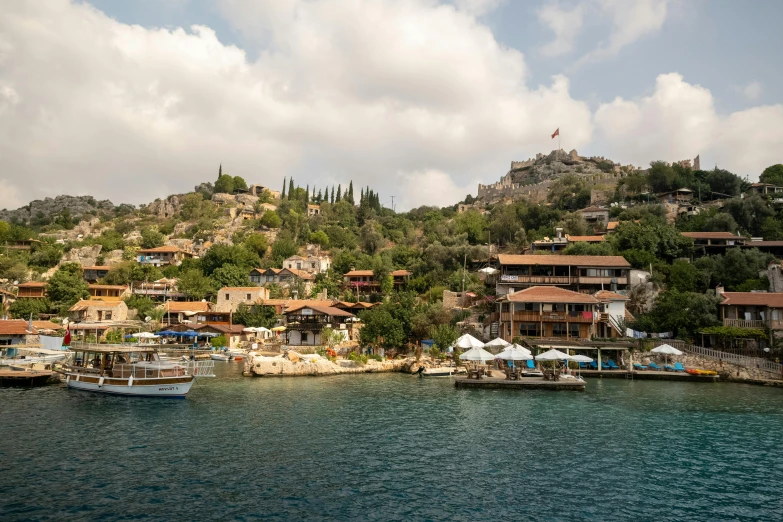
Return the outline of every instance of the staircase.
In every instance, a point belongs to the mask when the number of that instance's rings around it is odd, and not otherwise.
[[[659,346],[663,344],[668,344],[684,352],[706,358],[720,361],[749,369],[754,369],[767,374],[769,379],[783,379],[783,365],[767,359],[746,356],[724,352],[696,345],[694,345],[678,340],[659,340],[655,342],[655,346]]]

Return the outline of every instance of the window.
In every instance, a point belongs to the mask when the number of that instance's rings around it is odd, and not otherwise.
[[[306,332],[302,332],[301,335],[301,342],[303,343],[308,341],[308,333]]]
[[[552,333],[553,337],[566,337],[567,331],[567,323],[552,323]]]
[[[230,296],[227,292],[225,295],[225,299],[228,300],[230,300]]]
[[[521,323],[519,327],[519,334],[523,336],[535,337],[539,337],[541,335],[540,328],[540,323]]]
[[[579,323],[569,323],[569,336],[575,338],[579,338],[580,336],[580,327]]]
[[[251,294],[247,293],[249,294],[246,294],[246,300],[251,300]]]

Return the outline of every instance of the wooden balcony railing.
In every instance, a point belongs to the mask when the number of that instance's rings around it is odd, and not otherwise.
[[[544,284],[567,285],[575,283],[577,278],[574,276],[539,276],[523,275],[503,274],[500,278],[500,284],[507,284],[521,283],[526,284]]]
[[[577,312],[577,316],[571,316],[569,312],[531,312],[514,312],[513,317],[513,322],[558,322],[581,323],[591,324],[593,320],[592,316],[589,318],[583,316],[581,312]],[[506,322],[511,321],[511,312],[501,312],[501,321]]]
[[[733,319],[723,319],[723,325],[726,326],[742,328],[767,328],[767,323],[763,320],[755,320]]]

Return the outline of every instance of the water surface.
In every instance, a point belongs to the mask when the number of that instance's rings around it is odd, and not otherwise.
[[[255,519],[470,520],[780,520],[783,516],[783,452],[783,390],[739,385],[589,379],[587,392],[456,390],[451,379],[424,379],[398,374],[301,378],[242,378],[240,364],[223,363],[217,379],[199,381],[186,400],[137,399],[97,395],[55,386],[28,390],[0,389],[0,483],[0,520],[251,520]]]

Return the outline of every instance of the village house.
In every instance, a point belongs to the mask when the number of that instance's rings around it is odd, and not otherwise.
[[[212,303],[205,301],[168,301],[158,307],[163,309],[165,315],[163,321],[168,325],[192,322],[198,322],[197,319],[198,314],[203,314],[210,311],[212,307]]]
[[[192,329],[200,333],[211,333],[219,335],[223,335],[227,337],[229,347],[237,347],[243,338],[244,325],[238,324],[224,324],[210,323],[208,324],[202,324],[194,325]]]
[[[82,268],[83,279],[89,283],[95,283],[106,276],[111,268],[110,266],[89,266]]]
[[[681,232],[683,236],[694,240],[695,251],[702,254],[725,254],[726,250],[737,246],[743,246],[746,240],[744,237],[733,234],[729,232]]]
[[[595,292],[602,289],[609,289],[615,291],[626,291],[630,283],[629,279],[630,263],[621,256],[570,256],[548,255],[519,255],[499,254],[500,276],[495,289],[499,295],[509,294],[517,290],[533,286],[549,285],[562,287],[580,292]]]
[[[37,344],[39,341],[38,332],[34,325],[31,329],[27,320],[0,320],[0,348],[14,345]]]
[[[41,245],[41,241],[33,239],[26,240],[22,240],[10,242],[8,242],[2,246],[6,250],[29,251],[31,250],[33,246]]]
[[[318,345],[322,344],[321,333],[324,328],[329,327],[340,334],[344,340],[349,338],[350,332],[350,325],[347,321],[355,316],[351,313],[331,306],[323,306],[310,304],[287,308],[284,312],[286,326],[285,339],[289,345]]]
[[[766,183],[757,182],[752,184],[748,192],[755,193],[762,195],[771,195],[777,197],[783,197],[783,187],[772,184]]]
[[[555,228],[556,235],[554,238],[544,237],[543,239],[534,241],[531,243],[530,252],[542,251],[546,251],[554,253],[559,253],[566,249],[568,245],[568,239],[563,236],[563,228]]]
[[[655,196],[661,203],[676,204],[676,205],[683,204],[687,204],[693,199],[693,190],[686,188],[681,188],[674,190],[658,194]]]
[[[76,322],[107,322],[126,321],[128,318],[128,307],[122,300],[106,301],[92,300],[80,300],[69,309],[69,320]]]
[[[17,297],[18,299],[31,298],[42,298],[46,297],[46,282],[27,282],[18,284],[18,290]]]
[[[308,204],[307,207],[307,216],[310,217],[317,216],[321,214],[321,212],[320,205],[314,204]]]
[[[550,286],[536,286],[508,294],[498,299],[497,303],[500,321],[499,334],[510,343],[516,336],[539,338],[549,338],[581,340],[590,338],[595,332],[596,316],[598,312],[599,300],[591,295]]]
[[[264,287],[252,286],[254,287],[224,287],[219,290],[217,294],[217,301],[214,310],[218,312],[235,312],[240,304],[252,305],[262,300],[269,298],[269,290]]]
[[[719,286],[716,293],[722,298],[719,304],[719,316],[724,326],[772,330],[777,334],[783,334],[783,293],[751,292],[725,292]]]
[[[109,285],[89,284],[88,289],[91,301],[92,300],[115,301],[123,299],[131,295],[130,288],[125,285]]]
[[[260,285],[265,285],[269,283],[278,284],[282,286],[288,286],[300,280],[305,282],[305,293],[308,295],[315,280],[315,276],[302,270],[284,268],[282,269],[270,268],[268,269],[252,269],[249,274],[250,282]]]
[[[0,288],[0,316],[5,315],[5,312],[10,305],[12,303],[16,300],[16,296],[11,292]]]
[[[148,249],[141,249],[137,251],[137,262],[141,264],[150,264],[157,267],[171,265],[180,265],[184,259],[194,257],[192,254],[174,246],[162,246]]]
[[[151,283],[145,282],[135,283],[132,289],[132,295],[145,296],[157,301],[176,300],[184,299],[185,295],[177,290],[177,279],[162,278]]]
[[[634,317],[626,310],[626,304],[630,299],[626,296],[606,290],[602,290],[595,293],[594,297],[599,301],[598,310],[600,313],[596,322],[596,329],[595,336],[603,338],[621,338],[626,336],[626,323],[631,322]]]
[[[352,270],[344,275],[344,281],[353,289],[358,289],[372,292],[376,292],[380,290],[380,284],[376,281],[372,270]],[[412,274],[406,270],[396,270],[391,273],[393,280],[394,289],[398,289],[404,287]]]
[[[595,206],[590,206],[579,211],[583,218],[589,225],[603,229],[609,220],[609,211],[608,209]]]
[[[322,256],[310,255],[306,257],[295,255],[288,258],[283,261],[283,268],[301,270],[311,274],[326,273],[331,265],[331,259],[327,256]]]

